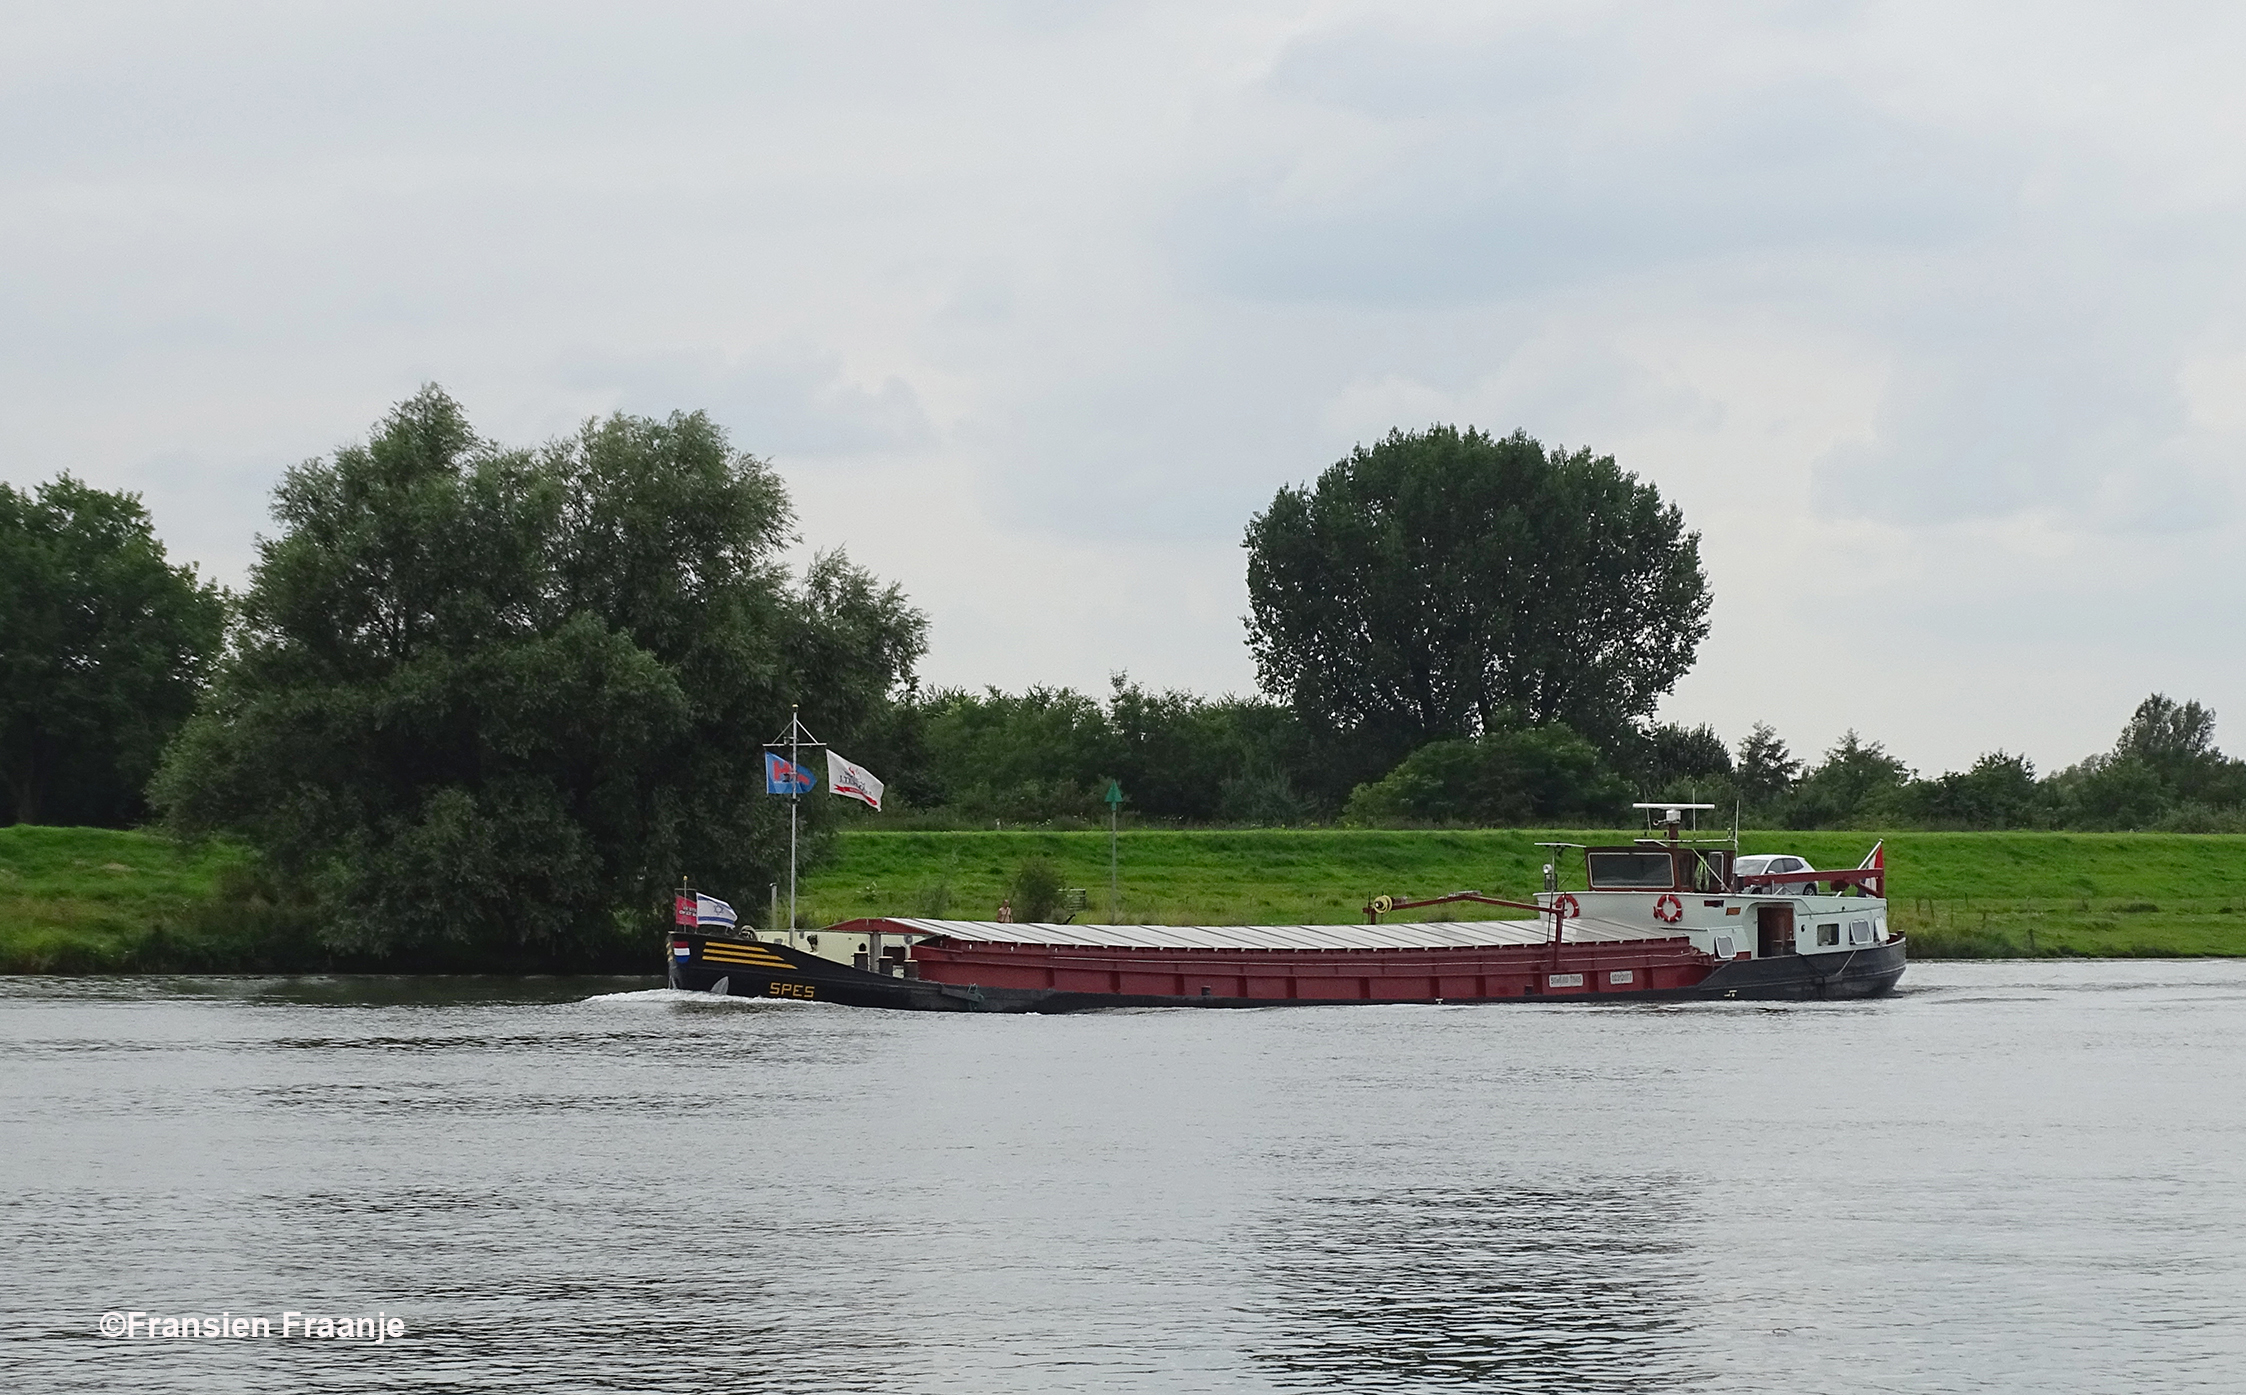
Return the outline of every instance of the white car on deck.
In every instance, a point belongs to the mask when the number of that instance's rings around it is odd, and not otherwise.
[[[1798,856],[1786,854],[1768,854],[1739,857],[1733,870],[1736,877],[1813,871],[1813,864]],[[1756,888],[1777,895],[1809,895],[1815,893],[1815,882],[1760,884]]]

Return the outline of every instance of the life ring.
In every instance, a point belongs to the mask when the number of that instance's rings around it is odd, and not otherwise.
[[[1655,902],[1654,913],[1656,918],[1664,923],[1674,924],[1683,918],[1683,904],[1674,894],[1664,894]]]
[[[1579,903],[1572,895],[1563,893],[1552,903],[1552,907],[1563,919],[1579,917],[1581,913]]]

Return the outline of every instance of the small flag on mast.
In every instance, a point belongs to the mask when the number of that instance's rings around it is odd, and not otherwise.
[[[815,788],[816,778],[805,768],[792,762],[775,752],[768,751],[765,756],[767,792],[774,794],[799,794]]]
[[[876,811],[880,810],[884,783],[861,767],[851,762],[829,749],[827,753],[829,773],[828,780],[830,792],[838,796],[859,800]]]
[[[674,922],[683,926],[718,925],[733,927],[737,925],[737,916],[730,904],[717,898],[697,893],[680,893],[674,899]]]

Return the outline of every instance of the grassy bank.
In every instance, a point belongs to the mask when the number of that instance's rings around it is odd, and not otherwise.
[[[1891,917],[1913,936],[1916,957],[2246,955],[2246,836],[2150,834],[1906,833],[1888,835]],[[104,830],[0,827],[0,972],[208,971],[261,972],[350,968],[318,948],[313,926],[242,892],[243,852],[219,843],[188,848],[148,834]],[[1615,841],[1627,834],[1511,831],[1244,830],[1127,832],[1122,839],[1120,920],[1162,923],[1351,923],[1373,894],[1425,895],[1469,888],[1517,898],[1536,889],[1546,855],[1537,840]],[[839,861],[805,878],[802,912],[810,924],[876,914],[988,918],[1023,861],[1044,856],[1091,899],[1083,920],[1107,919],[1108,843],[1103,832],[853,832],[842,839]],[[1796,851],[1823,866],[1855,866],[1875,835],[1747,833],[1746,851]],[[713,888],[761,920],[765,889]]]
[[[183,845],[150,834],[97,829],[12,826],[0,829],[0,972],[92,972],[146,969],[226,969],[262,960],[253,941],[267,928],[251,915],[231,926],[215,922],[210,912],[220,903],[222,884],[244,866],[242,850],[225,844]]]
[[[1902,833],[1887,835],[1893,921],[1912,935],[1920,957],[2246,955],[2246,837],[2223,835],[2020,833]],[[1340,923],[1356,921],[1373,894],[1424,895],[1466,889],[1522,898],[1539,886],[1544,841],[1626,841],[1628,833],[1573,831],[1244,830],[1127,832],[1122,839],[1120,920],[1159,923]],[[1108,847],[1105,834],[1016,832],[860,833],[845,838],[838,861],[805,879],[805,918],[816,923],[875,913],[988,918],[1020,863],[1035,855],[1055,862],[1067,883],[1091,893],[1087,920],[1107,919]],[[1741,839],[1745,852],[1794,851],[1823,866],[1854,867],[1880,834],[1750,832]]]
[[[232,973],[425,972],[514,974],[552,972],[649,973],[656,954],[653,942],[621,937],[612,944],[581,949],[564,965],[548,957],[464,947],[441,957],[340,952],[323,943],[317,917],[308,907],[277,904],[264,893],[244,849],[221,843],[185,845],[147,833],[92,828],[0,827],[0,973]]]

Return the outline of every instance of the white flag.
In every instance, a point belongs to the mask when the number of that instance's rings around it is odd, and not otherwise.
[[[828,781],[830,792],[838,796],[857,799],[879,812],[884,784],[869,772],[840,756],[830,749],[827,753],[829,772]]]

